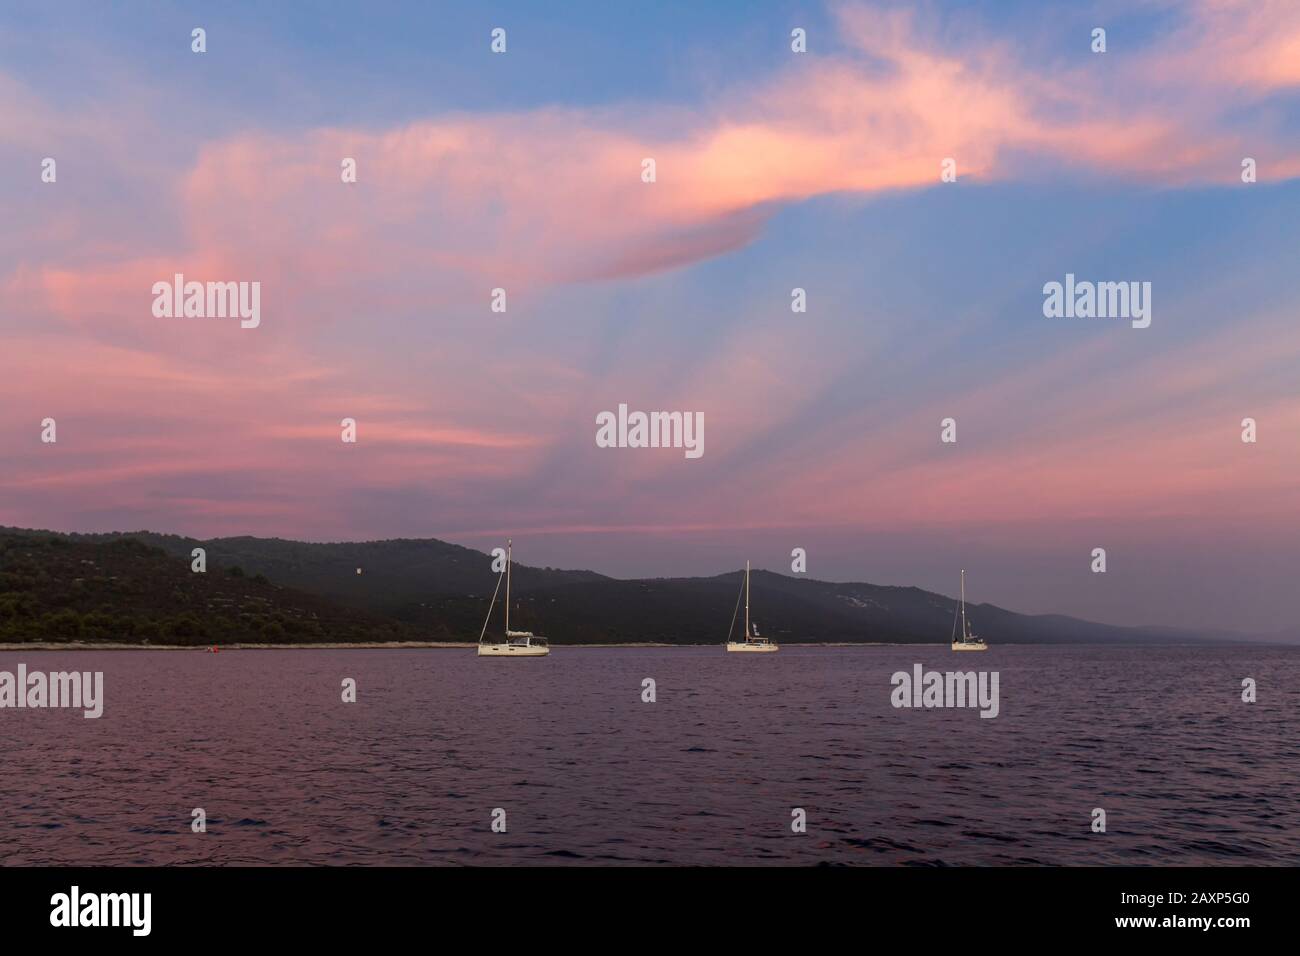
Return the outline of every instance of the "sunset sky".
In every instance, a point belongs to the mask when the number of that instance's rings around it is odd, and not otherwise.
[[[838,3],[574,3],[548,15],[540,4],[54,4],[18,1],[0,11],[0,524],[70,531],[136,530],[328,540],[434,536],[487,550],[511,533],[519,561],[631,576],[711,574],[753,563],[789,573],[791,548],[807,548],[809,576],[954,591],[963,566],[973,600],[1119,623],[1296,630],[1293,595],[1300,573],[1300,4],[1284,1],[883,4]],[[261,327],[241,330],[237,319],[155,319],[151,285],[173,277],[262,283]],[[1042,286],[1069,273],[1091,281],[1150,281],[1153,322],[1044,317]],[[703,412],[706,451],[597,448],[595,415],[619,407]],[[940,443],[940,419],[958,420],[958,443]],[[358,420],[358,444],[340,442],[342,418]],[[357,159],[358,183],[340,182],[342,158]],[[1107,574],[1089,571],[1094,547],[1108,551]],[[1244,417],[1258,420],[1258,443],[1240,441]],[[493,27],[507,30],[507,53],[488,49]],[[793,287],[807,289],[808,312],[791,313]],[[958,182],[939,182],[943,158],[956,159]],[[191,53],[192,28],[207,30],[207,53]],[[489,310],[494,287],[507,289],[508,312]],[[45,417],[57,419],[58,443],[40,442]],[[790,51],[793,28],[807,30],[808,53]],[[1258,182],[1242,183],[1242,158],[1257,160]],[[57,182],[41,182],[42,158],[57,160]],[[1096,26],[1107,29],[1107,53],[1089,49]],[[642,158],[656,159],[657,182],[641,182]]]

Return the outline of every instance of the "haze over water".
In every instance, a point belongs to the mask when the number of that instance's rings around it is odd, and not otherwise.
[[[5,747],[0,770],[0,860],[8,864],[1072,864],[1300,864],[1300,808],[1293,793],[1300,762],[1294,701],[1300,682],[1300,647],[995,647],[985,654],[957,656],[936,645],[901,647],[784,647],[778,655],[736,658],[719,648],[557,648],[543,661],[482,661],[467,650],[329,650],[0,652],[0,670],[104,670],[105,716],[86,721],[80,711],[0,710]],[[890,706],[890,675],[920,662],[927,668],[1000,671],[1000,715],[981,720],[977,710],[896,710]],[[807,810],[808,833],[791,833],[791,808]],[[1241,702],[1241,678],[1258,681],[1258,703]],[[359,702],[342,704],[340,682],[355,677]],[[1092,808],[1107,810],[1107,833],[1090,833]],[[508,833],[490,832],[494,807],[507,810]],[[191,810],[206,810],[208,833],[190,832]],[[657,681],[657,703],[641,702],[641,681]]]

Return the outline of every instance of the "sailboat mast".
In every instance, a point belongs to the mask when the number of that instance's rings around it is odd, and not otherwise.
[[[747,559],[746,565],[745,588],[745,633],[747,643],[750,639],[749,602],[750,563]]]
[[[507,589],[506,593],[505,614],[505,627],[506,635],[508,638],[509,632],[510,583],[511,567],[511,558],[512,542],[508,538],[507,549],[507,557],[506,580]]]
[[[962,640],[966,641],[966,568],[962,567]]]

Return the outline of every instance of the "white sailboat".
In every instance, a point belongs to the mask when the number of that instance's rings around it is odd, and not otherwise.
[[[549,655],[549,645],[547,639],[535,635],[527,631],[511,631],[509,627],[510,583],[512,556],[512,543],[508,538],[507,547],[507,561],[504,574],[506,586],[504,639],[485,639],[487,628],[501,583],[500,574],[480,639],[477,651],[478,656],[499,657],[540,657]]]
[[[960,614],[962,630],[962,635],[960,639],[955,638],[956,624],[956,617],[954,621],[954,638],[951,643],[951,650],[956,651],[987,651],[987,645],[984,640],[972,633],[966,617],[964,591],[964,568],[961,572],[961,597]]]
[[[734,628],[736,614],[733,613],[733,619],[726,646],[727,652],[768,653],[776,652],[779,648],[777,644],[758,634],[757,625],[751,625],[749,611],[750,562],[746,561],[746,566],[743,590],[745,609],[745,639],[741,641],[731,641],[731,632]]]

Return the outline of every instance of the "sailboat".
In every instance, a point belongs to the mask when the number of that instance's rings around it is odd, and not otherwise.
[[[972,633],[966,616],[964,590],[964,568],[961,572],[961,595],[960,614],[962,630],[962,635],[960,639],[955,639],[956,623],[956,616],[954,620],[954,638],[951,643],[951,650],[956,651],[987,651],[987,645],[984,640]]]
[[[540,657],[549,655],[548,640],[527,631],[513,631],[509,630],[510,583],[512,556],[512,543],[508,538],[507,547],[507,560],[504,574],[499,576],[477,649],[478,656],[501,657]],[[503,576],[506,582],[505,619],[504,638],[485,640],[487,628]]]
[[[759,635],[756,623],[751,625],[749,612],[750,562],[747,560],[743,588],[743,593],[745,608],[745,639],[741,641],[731,641],[731,634],[734,629],[736,615],[734,612],[732,624],[729,630],[726,648],[728,652],[768,653],[775,652],[779,649],[778,645],[767,638]]]

